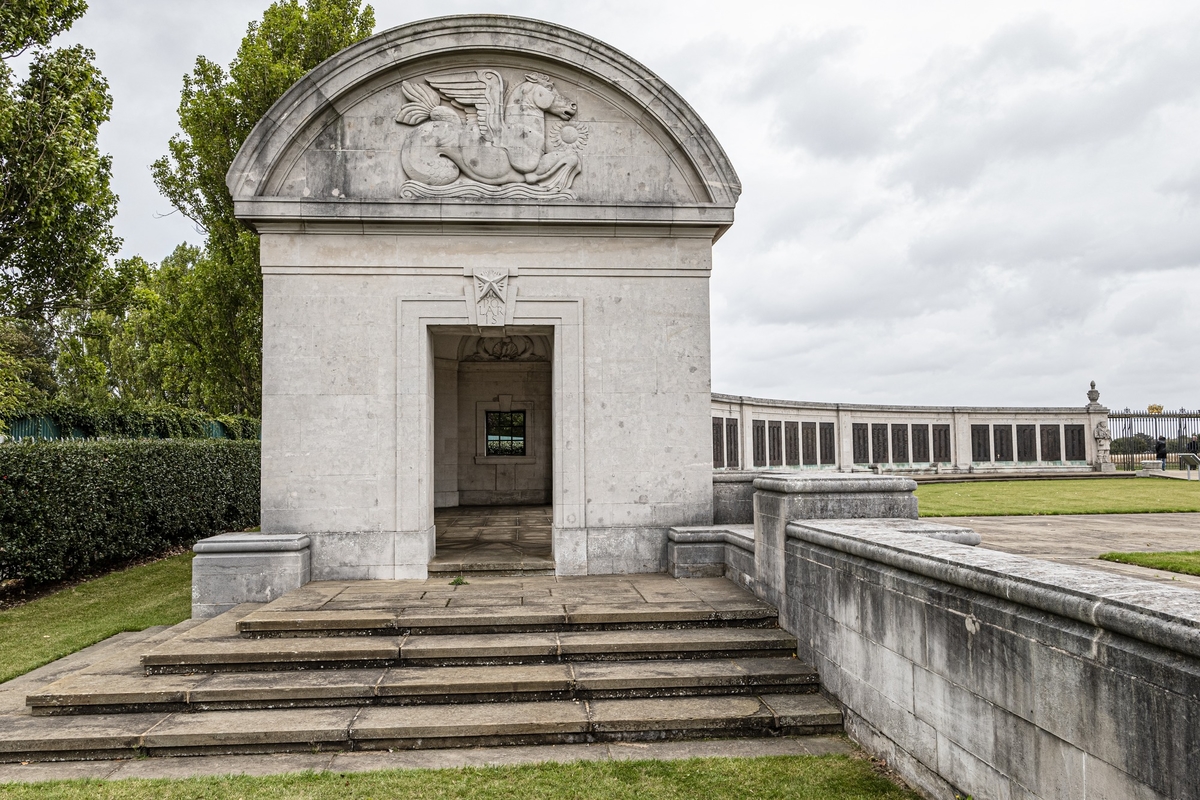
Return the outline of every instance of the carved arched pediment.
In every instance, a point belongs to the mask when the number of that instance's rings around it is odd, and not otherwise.
[[[583,34],[543,22],[498,16],[466,16],[435,19],[386,31],[333,56],[290,89],[251,133],[227,176],[239,216],[259,224],[273,220],[448,220],[689,224],[728,227],[741,185],[716,139],[688,105],[662,81],[629,57]]]

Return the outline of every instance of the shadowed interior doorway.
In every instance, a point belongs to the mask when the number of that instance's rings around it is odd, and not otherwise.
[[[483,332],[438,331],[432,337],[435,373],[434,400],[434,490],[436,554],[429,566],[431,575],[482,572],[517,574],[553,574],[552,533],[552,332],[545,329],[496,329]]]

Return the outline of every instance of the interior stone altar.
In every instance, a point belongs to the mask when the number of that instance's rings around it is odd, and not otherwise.
[[[741,183],[707,125],[673,89],[633,59],[586,35],[544,22],[500,16],[461,16],[429,20],[383,32],[335,55],[289,89],[248,137],[226,178],[238,216],[260,233],[264,292],[262,534],[308,537],[312,580],[425,578],[437,548],[434,508],[523,503],[551,505],[553,564],[558,575],[663,571],[669,527],[711,524],[709,283],[712,244],[731,226]]]

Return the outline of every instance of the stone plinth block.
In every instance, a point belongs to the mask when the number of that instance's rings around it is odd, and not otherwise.
[[[911,478],[828,473],[801,477],[759,477],[754,480],[754,518],[756,590],[765,600],[776,605],[788,602],[783,593],[786,527],[789,522],[810,519],[853,519],[872,518],[917,519],[918,505],[915,495],[916,483]]]
[[[766,493],[784,496],[789,519],[917,518],[918,506],[914,493],[917,485],[912,479],[886,476],[866,476],[832,473],[823,476],[783,477],[760,476],[753,481],[757,496]]]
[[[667,572],[674,578],[727,577],[743,585],[752,581],[754,541],[748,526],[728,528],[714,526],[710,527],[685,527],[671,528],[668,532]]]
[[[267,603],[309,582],[311,575],[309,536],[297,534],[228,533],[202,540],[194,545],[196,556],[192,563],[192,614],[194,618],[208,618],[216,616],[246,602]]]

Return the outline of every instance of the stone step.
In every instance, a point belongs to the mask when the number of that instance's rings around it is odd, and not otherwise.
[[[245,673],[145,675],[135,651],[127,651],[57,681],[26,697],[26,704],[35,716],[151,712],[156,711],[213,710],[368,705],[404,705],[565,700],[813,692],[818,688],[817,671],[793,658],[632,661],[456,667],[416,667]]]
[[[656,574],[652,575],[556,577],[477,577],[455,584],[442,575],[420,581],[312,582],[242,616],[238,629],[247,638],[424,634],[450,634],[697,627],[775,627],[778,623],[778,611],[724,578],[679,580]]]
[[[438,556],[427,565],[430,578],[462,576],[467,577],[481,577],[552,576],[556,574],[555,564],[552,558],[525,557],[517,559],[488,559]]]
[[[796,638],[777,628],[735,627],[467,634],[245,639],[237,633],[237,623],[257,608],[246,605],[214,618],[148,650],[140,659],[147,674],[403,666],[440,666],[698,658],[767,657],[792,655],[796,647]]]
[[[239,619],[237,630],[248,638],[263,638],[418,634],[466,634],[679,628],[724,627],[777,627],[779,612],[772,606],[754,598],[721,603],[683,602],[630,605],[593,603],[586,604],[470,605],[447,607],[410,606],[387,608],[300,610],[272,610],[271,603]]]
[[[422,749],[457,747],[720,737],[825,734],[841,730],[841,711],[822,696],[814,694],[764,694],[759,695],[638,699],[615,699],[439,705],[387,706],[92,715],[81,717],[13,716],[0,729],[0,762],[233,753],[308,752],[323,750]]]

